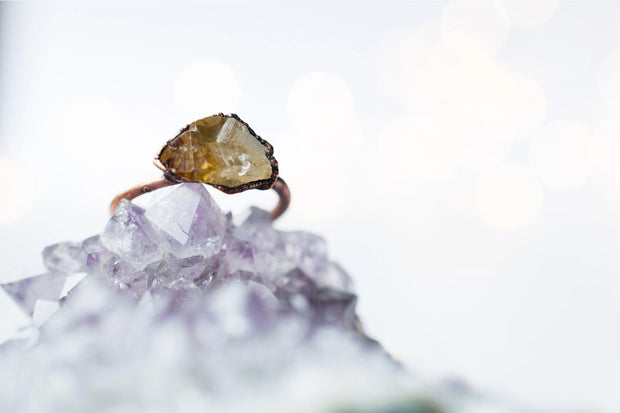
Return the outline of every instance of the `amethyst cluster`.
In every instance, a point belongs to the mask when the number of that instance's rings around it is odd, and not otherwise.
[[[46,247],[42,254],[48,273],[1,286],[34,320],[29,337],[7,341],[0,350],[0,411],[23,412],[303,412],[412,412],[471,411],[454,391],[425,385],[395,362],[377,342],[365,335],[355,311],[356,299],[350,277],[328,257],[324,239],[308,232],[285,232],[274,229],[268,213],[255,207],[240,225],[235,225],[230,214],[223,213],[201,184],[182,184],[145,209],[123,200],[101,234],[77,243],[62,243]],[[58,307],[44,322],[36,313],[51,307]]]
[[[69,301],[83,284],[97,280],[139,302],[147,293],[169,296],[173,306],[183,306],[193,299],[204,299],[213,289],[237,281],[248,286],[248,306],[255,301],[252,291],[257,288],[272,296],[280,313],[295,312],[309,319],[313,326],[332,324],[363,336],[355,311],[356,297],[353,293],[351,279],[339,266],[328,259],[325,241],[319,236],[305,232],[282,232],[274,229],[268,212],[253,207],[249,216],[240,226],[233,225],[231,214],[224,214],[201,184],[185,184],[177,187],[163,199],[146,210],[128,201],[123,200],[101,234],[87,239],[80,243],[61,243],[44,248],[43,259],[48,273],[2,286],[31,315],[38,299]],[[60,297],[67,278],[76,273],[85,273],[86,277],[64,297]]]

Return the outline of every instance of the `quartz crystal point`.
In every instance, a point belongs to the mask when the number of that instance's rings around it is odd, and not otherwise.
[[[15,301],[25,312],[32,316],[34,312],[35,306],[38,300],[58,301],[64,286],[67,275],[59,272],[48,273],[5,284],[1,286]]]
[[[171,251],[177,256],[188,257],[195,255],[202,255],[206,257],[216,254],[221,250],[224,238],[222,236],[226,231],[230,219],[226,217],[201,184],[189,183],[176,187],[173,193],[148,209],[145,214],[146,218],[158,229],[167,236],[162,241],[167,249]],[[179,205],[184,205],[180,209]]]
[[[61,243],[49,246],[44,249],[42,253],[44,263],[46,268],[51,271],[59,271],[69,274],[79,272],[83,270],[86,263],[86,254],[80,243],[74,243],[69,242],[65,243]]]
[[[106,226],[101,236],[101,242],[105,248],[125,261],[132,266],[138,269],[144,268],[147,264],[156,260],[162,257],[161,245],[158,241],[158,234],[152,223],[145,217],[143,209],[126,200],[121,201],[114,214]]]
[[[91,237],[80,243],[61,243],[46,248],[42,254],[49,273],[1,286],[30,315],[40,300],[59,302],[60,308],[38,328],[38,335],[24,352],[24,340],[14,340],[0,347],[0,412],[135,412],[194,411],[225,412],[389,412],[434,413],[457,410],[451,408],[473,402],[471,412],[485,401],[443,388],[425,386],[390,358],[377,342],[365,335],[355,311],[357,300],[349,277],[341,267],[329,260],[325,240],[309,232],[283,232],[274,228],[268,212],[254,208],[244,222],[235,226],[229,214],[224,214],[201,184],[183,184],[167,192],[146,210],[128,201],[122,201],[100,236]],[[82,273],[87,275],[72,288],[67,287],[68,279]]]

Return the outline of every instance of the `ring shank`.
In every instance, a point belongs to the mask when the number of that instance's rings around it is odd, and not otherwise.
[[[288,186],[284,180],[278,177],[274,184],[272,188],[276,191],[279,197],[278,203],[274,209],[270,212],[271,219],[274,220],[281,216],[287,209],[290,204],[291,197],[290,190]]]
[[[165,178],[148,183],[137,185],[118,195],[114,198],[110,205],[110,214],[113,214],[121,200],[124,199],[131,200],[143,194],[169,186],[178,184],[179,182],[172,181],[168,179]],[[285,181],[278,177],[273,186],[272,187],[278,194],[279,200],[275,208],[270,213],[271,219],[274,220],[281,216],[287,209],[290,204],[291,194],[290,196],[290,191]]]

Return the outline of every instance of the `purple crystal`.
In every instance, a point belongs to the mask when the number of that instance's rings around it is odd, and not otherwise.
[[[233,236],[240,240],[251,242],[256,245],[261,249],[267,251],[273,251],[279,242],[277,231],[272,226],[272,222],[268,212],[252,206],[250,215],[246,219],[241,225],[233,230]]]
[[[52,245],[45,248],[42,253],[44,264],[49,271],[59,271],[69,274],[83,271],[86,263],[87,254],[83,249],[81,243],[75,243],[67,242]]]
[[[329,262],[324,272],[317,277],[317,281],[324,286],[340,291],[351,293],[354,291],[353,282],[351,278],[339,264],[333,262]]]
[[[66,274],[59,272],[51,272],[28,278],[22,280],[1,285],[3,289],[8,293],[25,312],[32,316],[35,308],[36,302],[39,300],[58,301],[60,297],[66,280]]]
[[[106,250],[102,243],[99,234],[86,239],[82,242],[81,247],[86,254],[90,254]]]
[[[276,284],[278,288],[276,295],[292,309],[306,314],[316,323],[338,324],[348,329],[355,329],[355,309],[357,298],[354,294],[347,293],[324,287],[319,287],[314,280],[299,269],[296,269],[279,278]]]
[[[305,232],[297,231],[293,232],[281,233],[281,241],[285,255],[291,261],[306,274],[315,279],[321,278],[326,272],[328,263],[327,254],[327,249],[325,240],[319,236]]]
[[[222,245],[223,240],[222,236],[226,230],[227,224],[227,219],[202,184],[185,184],[177,188],[156,204],[148,208],[145,213],[146,218],[158,229],[166,235],[163,241],[166,245],[166,249],[178,257],[188,257],[196,255],[210,256],[218,253]]]
[[[133,279],[135,273],[138,272],[132,265],[118,256],[114,255],[110,255],[108,259],[101,266],[102,271],[97,278],[117,284],[124,284]],[[156,264],[160,261],[150,264],[151,265]]]
[[[118,256],[137,269],[141,269],[150,263],[161,259],[163,254],[161,249],[160,242],[157,232],[146,218],[143,209],[126,200],[122,200],[101,235],[101,242],[107,249]]]
[[[226,258],[229,264],[231,273],[240,270],[250,272],[256,272],[255,258],[258,252],[258,248],[255,244],[232,237],[229,237],[226,241],[223,247],[225,252]]]
[[[202,276],[207,271],[209,271],[209,266],[210,262],[214,262],[212,258],[208,262],[206,258],[200,255],[199,255],[179,259],[172,257],[168,260],[168,263],[174,271],[177,276],[185,279],[194,280]]]
[[[101,278],[105,277],[105,264],[115,256],[111,252],[107,250],[102,251],[89,253],[87,256],[86,265],[85,264],[86,270],[92,277]]]

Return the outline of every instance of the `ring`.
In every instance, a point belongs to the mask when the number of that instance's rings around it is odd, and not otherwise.
[[[273,146],[257,135],[252,128],[235,114],[226,115],[220,113],[193,122],[181,130],[178,135],[167,142],[154,160],[154,165],[163,171],[163,179],[136,186],[116,196],[110,204],[110,213],[113,214],[117,206],[122,199],[132,200],[138,196],[161,188],[185,182],[204,183],[212,186],[228,194],[232,194],[251,189],[273,189],[279,194],[279,201],[270,214],[273,221],[284,213],[290,204],[290,191],[286,183],[279,176],[278,162],[273,156]]]

